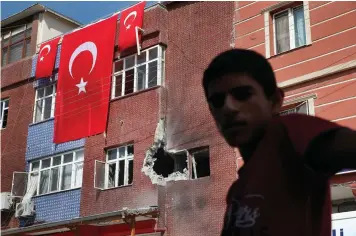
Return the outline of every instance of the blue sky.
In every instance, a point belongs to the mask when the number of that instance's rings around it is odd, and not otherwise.
[[[78,21],[83,24],[86,24],[97,19],[102,18],[114,12],[121,10],[137,3],[139,1],[10,1],[1,1],[1,20],[2,20],[14,14],[19,12],[36,3],[39,3],[73,19]],[[146,3],[146,7],[155,3],[151,1]]]

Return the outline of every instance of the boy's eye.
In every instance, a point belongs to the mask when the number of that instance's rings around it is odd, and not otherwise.
[[[233,88],[235,89],[231,89],[230,93],[235,99],[239,101],[243,101],[247,100],[251,97],[252,93],[252,91],[250,89],[246,88]]]
[[[208,102],[211,103],[213,107],[217,108],[221,108],[224,104],[225,100],[225,94],[223,93],[217,93],[208,98]]]

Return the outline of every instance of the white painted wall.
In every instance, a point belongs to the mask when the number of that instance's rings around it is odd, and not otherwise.
[[[41,44],[43,42],[53,38],[57,36],[70,31],[78,27],[72,23],[58,16],[57,16],[50,12],[45,12],[40,14],[39,19],[39,24],[37,41],[37,45]]]
[[[356,223],[355,225],[356,219],[356,211],[350,211],[352,212],[338,213],[332,214],[332,236],[356,236]]]

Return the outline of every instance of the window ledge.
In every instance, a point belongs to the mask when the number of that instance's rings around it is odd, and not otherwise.
[[[31,197],[34,198],[39,198],[45,196],[56,194],[70,191],[75,190],[77,190],[81,188],[82,187],[79,187],[75,188],[64,190],[57,191],[49,193],[38,195]]]
[[[306,48],[310,46],[312,46],[312,44],[307,44],[305,45],[291,49],[281,53],[279,53],[269,57],[268,59],[275,58],[281,55],[284,55],[295,51],[301,49]]]
[[[191,179],[189,180],[196,181],[206,179],[210,179],[210,176],[205,176],[204,177],[194,178],[196,179]]]
[[[54,117],[50,117],[52,118],[48,118],[48,119],[33,123],[29,124],[30,127],[33,126],[43,123],[47,122],[51,120],[54,120]]]
[[[158,85],[145,89],[135,92],[122,96],[119,97],[111,98],[110,101],[111,102],[127,98],[128,97],[134,96],[139,94],[142,93],[157,89],[158,88],[162,87],[161,85]]]
[[[9,67],[10,67],[16,63],[28,60],[28,59],[32,59],[33,55],[25,57],[13,62],[9,63],[5,65],[1,66],[1,70],[5,69]]]
[[[107,188],[103,189],[98,189],[101,191],[106,191],[110,190],[123,188],[127,187],[131,187],[134,185],[132,184],[127,184],[129,185],[125,185],[116,187]]]

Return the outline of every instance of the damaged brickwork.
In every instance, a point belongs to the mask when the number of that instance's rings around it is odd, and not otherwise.
[[[189,172],[187,168],[183,168],[182,172],[178,171],[173,172],[174,166],[170,157],[176,154],[176,151],[167,151],[165,148],[166,144],[165,119],[160,119],[155,132],[154,141],[152,145],[146,152],[146,153],[142,169],[141,171],[150,178],[153,184],[165,186],[167,181],[172,181],[185,180],[189,179]],[[186,153],[186,156],[188,156],[188,151],[178,153]],[[170,170],[173,173],[169,173]]]

